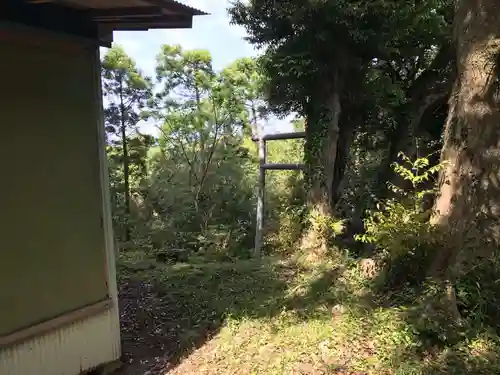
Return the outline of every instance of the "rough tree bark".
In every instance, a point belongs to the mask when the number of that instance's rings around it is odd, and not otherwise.
[[[307,198],[310,211],[324,218],[330,218],[334,215],[333,208],[338,195],[339,185],[337,179],[342,178],[343,172],[342,164],[346,162],[345,148],[339,142],[342,137],[342,142],[348,143],[349,131],[341,132],[340,121],[342,109],[341,100],[349,73],[348,65],[352,62],[346,54],[339,54],[331,66],[330,74],[322,80],[317,89],[316,94],[310,98],[306,106],[306,141],[305,146],[306,180],[308,184],[308,191]],[[303,236],[301,245],[303,249],[313,250],[320,253],[326,252],[328,245],[324,233],[318,232],[318,228],[311,227]]]
[[[346,171],[349,160],[349,155],[355,134],[364,121],[364,111],[365,101],[364,90],[365,72],[359,69],[358,65],[352,64],[347,74],[347,80],[344,85],[349,90],[345,90],[344,94],[341,98],[342,105],[342,109],[339,120],[339,134],[337,151],[334,169],[332,192],[332,200],[331,204],[334,212],[343,216],[340,212],[342,209],[338,207],[339,201],[346,186]]]
[[[332,190],[337,149],[339,134],[339,121],[341,110],[340,96],[343,88],[343,83],[339,73],[339,69],[335,69],[330,80],[326,82],[317,97],[311,97],[307,112],[306,131],[305,156],[307,168],[308,192],[308,201],[309,205],[322,215],[328,216],[332,214],[331,206],[332,198]]]
[[[432,267],[432,273],[442,274],[451,266],[465,265],[473,257],[491,255],[491,249],[498,249],[500,241],[500,102],[498,93],[500,44],[500,3],[496,0],[459,0],[456,7],[454,36],[457,48],[457,77],[450,102],[449,112],[445,128],[443,149],[441,159],[446,164],[441,174],[439,184],[439,193],[435,203],[435,213],[432,222],[440,226],[458,242],[440,251]],[[465,232],[474,232],[483,244],[472,248],[465,246]]]
[[[345,116],[341,116],[341,122],[339,125],[339,130],[338,143],[334,168],[332,185],[331,202],[332,209],[334,210],[342,194],[343,188],[343,184],[349,156],[349,149],[351,145],[355,130],[354,121],[349,121],[350,119]],[[344,108],[342,115],[347,113],[347,108]]]

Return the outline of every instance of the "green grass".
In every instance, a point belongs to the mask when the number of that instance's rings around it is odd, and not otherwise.
[[[279,375],[292,373],[317,374],[337,374],[338,367],[364,374],[424,375],[429,374],[499,374],[500,370],[498,337],[487,330],[468,331],[456,340],[440,346],[434,340],[429,344],[424,335],[426,322],[409,313],[411,305],[381,303],[369,293],[369,281],[363,278],[355,261],[344,259],[340,262],[324,261],[309,264],[297,261],[266,258],[260,261],[248,260],[226,263],[159,265],[137,254],[119,262],[120,283],[127,285],[145,283],[150,286],[150,296],[140,303],[142,310],[147,312],[147,318],[136,312],[133,319],[142,319],[140,327],[125,334],[125,340],[131,339],[147,326],[156,332],[144,344],[160,343],[168,358],[178,365],[170,374],[240,374]],[[154,263],[154,269],[129,270],[129,264]],[[332,307],[338,305],[345,311],[332,317]]]

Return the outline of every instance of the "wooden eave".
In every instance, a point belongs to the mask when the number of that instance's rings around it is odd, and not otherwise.
[[[7,21],[47,29],[53,31],[66,33],[96,40],[102,45],[109,45],[112,40],[112,32],[116,30],[137,30],[183,28],[191,28],[193,17],[207,13],[182,4],[174,0],[0,0],[0,21]]]

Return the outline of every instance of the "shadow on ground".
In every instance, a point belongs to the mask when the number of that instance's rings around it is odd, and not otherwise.
[[[284,311],[292,312],[295,318],[305,322],[320,319],[330,325],[339,318],[331,316],[333,305],[343,303],[352,318],[344,328],[352,340],[347,352],[360,351],[367,347],[366,356],[382,358],[398,375],[481,374],[500,374],[500,340],[493,327],[451,329],[445,317],[432,314],[427,317],[424,309],[402,310],[403,305],[412,305],[421,292],[409,295],[410,289],[405,288],[404,298],[379,291],[385,297],[368,305],[359,297],[353,296],[341,271],[330,266],[321,266],[305,269],[294,263],[268,258],[261,261],[247,260],[234,263],[157,265],[152,269],[133,270],[119,265],[120,306],[124,367],[117,375],[156,375],[165,374],[174,369],[182,360],[217,334],[227,319],[238,320],[275,317]],[[334,369],[320,374],[365,374]],[[368,372],[372,367],[363,365],[360,369]],[[349,360],[344,363],[349,366],[355,362]],[[316,372],[297,372],[304,374],[316,374]],[[335,325],[334,332],[341,328]]]
[[[126,364],[119,374],[127,375],[158,374],[175,367],[181,359],[203,344],[217,333],[228,316],[235,318],[272,316],[286,308],[286,294],[288,281],[294,278],[298,271],[295,266],[269,260],[260,262],[252,261],[240,261],[236,263],[212,264],[179,264],[171,266],[158,266],[154,269],[137,272],[129,272],[126,268],[120,267],[119,288],[123,360]]]

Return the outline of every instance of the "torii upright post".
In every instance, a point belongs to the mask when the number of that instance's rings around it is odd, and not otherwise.
[[[255,239],[254,257],[261,257],[261,249],[263,242],[263,230],[265,206],[265,180],[266,170],[304,170],[304,164],[266,164],[266,153],[267,149],[266,140],[304,139],[305,137],[305,132],[298,132],[275,134],[268,134],[264,135],[261,128],[257,138],[252,138],[252,140],[258,142],[259,158],[259,176],[257,196],[256,228]]]
[[[261,250],[263,238],[263,228],[264,210],[265,188],[265,171],[264,167],[266,163],[266,142],[262,130],[260,130],[258,137],[259,167],[259,177],[258,184],[257,203],[256,222],[255,245],[254,257],[260,257]]]

